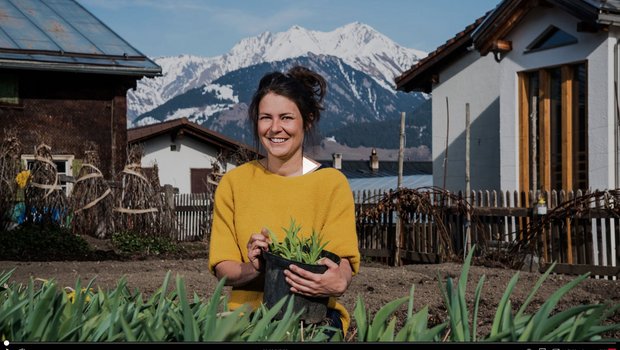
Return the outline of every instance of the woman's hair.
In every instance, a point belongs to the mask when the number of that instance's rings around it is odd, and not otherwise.
[[[294,66],[285,73],[277,72],[272,72],[267,74],[261,78],[259,85],[253,96],[248,113],[250,121],[252,125],[253,133],[257,149],[260,145],[258,133],[258,122],[259,104],[263,97],[269,93],[273,93],[287,98],[294,102],[300,111],[303,121],[304,132],[307,134],[315,132],[315,127],[320,118],[320,113],[324,108],[322,103],[326,93],[326,80],[319,74],[309,69],[302,66]]]

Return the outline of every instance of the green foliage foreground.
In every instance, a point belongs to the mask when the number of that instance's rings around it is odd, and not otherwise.
[[[213,294],[206,300],[202,300],[194,293],[193,298],[188,298],[183,279],[177,276],[175,286],[170,285],[171,273],[167,274],[161,287],[146,301],[138,290],[130,291],[124,277],[119,280],[115,289],[107,291],[92,288],[94,280],[83,288],[78,278],[74,289],[60,290],[53,280],[39,283],[32,279],[26,286],[10,282],[12,271],[0,273],[0,340],[22,341],[81,342],[153,341],[200,342],[222,341],[301,342],[343,341],[342,334],[337,333],[331,338],[326,334],[334,330],[326,326],[303,327],[299,320],[300,313],[293,312],[292,302],[283,299],[271,309],[261,308],[252,312],[247,307],[231,311],[226,308],[227,298],[223,292],[223,280],[219,283]],[[372,317],[359,296],[353,314],[357,329],[354,333],[358,342],[399,341],[405,342],[424,341],[607,341],[602,337],[620,328],[620,324],[603,324],[606,320],[618,310],[620,304],[612,305],[598,304],[582,305],[557,313],[553,313],[559,299],[589,275],[582,275],[558,289],[533,315],[526,314],[525,309],[554,267],[542,275],[522,306],[513,314],[509,297],[518,280],[518,272],[513,276],[498,306],[492,328],[488,335],[478,338],[476,328],[478,307],[484,282],[483,276],[476,287],[471,323],[465,295],[466,284],[473,250],[466,259],[457,285],[449,278],[438,286],[444,297],[449,318],[446,322],[429,328],[427,306],[417,312],[413,311],[414,287],[410,289],[410,295],[387,303]],[[407,303],[407,315],[402,326],[398,330],[395,312]],[[282,319],[275,321],[274,317],[284,307],[286,311]]]

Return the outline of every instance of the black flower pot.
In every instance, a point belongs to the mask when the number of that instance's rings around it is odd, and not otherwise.
[[[308,297],[303,295],[292,293],[290,290],[291,286],[285,280],[284,270],[292,264],[314,273],[324,273],[327,269],[326,265],[311,264],[307,264],[287,259],[269,252],[263,252],[263,256],[265,260],[265,284],[263,302],[270,309],[283,298],[294,294],[294,311],[298,312],[305,309],[300,319],[308,323],[318,323],[324,320],[327,310],[328,297]],[[320,256],[328,258],[338,264],[340,263],[340,257],[328,251],[323,250]],[[287,306],[284,306],[274,318],[281,319]]]

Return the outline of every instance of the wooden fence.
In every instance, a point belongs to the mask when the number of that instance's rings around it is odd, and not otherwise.
[[[209,225],[211,221],[212,211],[212,204],[207,193],[184,193],[184,194],[174,194],[174,202],[176,214],[176,221],[177,239],[180,241],[193,241],[203,239],[206,233],[210,231]]]
[[[553,191],[549,193],[501,193],[485,191],[473,192],[466,199],[463,194],[431,193],[428,198],[431,206],[418,205],[408,206],[401,214],[394,210],[383,210],[378,217],[368,218],[361,214],[387,197],[396,198],[392,192],[377,192],[361,191],[355,194],[358,236],[361,254],[366,257],[375,258],[390,264],[429,262],[440,262],[449,248],[456,254],[462,254],[473,244],[493,249],[512,246],[520,244],[540,260],[540,268],[544,269],[554,260],[557,264],[554,272],[580,274],[589,271],[594,275],[615,276],[620,275],[620,190],[611,191],[566,193]],[[525,198],[543,198],[547,213],[539,216],[536,201]],[[447,232],[447,237],[441,236],[442,228]]]
[[[611,191],[583,193],[579,192],[571,193],[557,192],[532,194],[488,191],[472,192],[467,199],[462,194],[436,193],[428,197],[432,208],[420,206],[399,213],[394,210],[383,211],[377,218],[363,218],[362,211],[376,205],[391,192],[361,191],[355,193],[358,241],[362,257],[374,259],[390,264],[411,263],[438,263],[446,255],[449,245],[455,254],[461,254],[474,244],[497,250],[516,244],[528,245],[533,255],[540,259],[541,270],[554,260],[557,264],[554,272],[578,274],[590,271],[593,275],[616,276],[620,275],[620,191]],[[212,204],[206,194],[176,194],[174,198],[177,220],[178,240],[185,241],[203,239],[210,231]],[[547,215],[538,215],[535,201],[525,199],[543,197],[547,206]],[[463,210],[464,206],[471,209],[469,219]],[[447,231],[447,237],[442,236],[441,230]],[[469,238],[465,237],[469,227]]]

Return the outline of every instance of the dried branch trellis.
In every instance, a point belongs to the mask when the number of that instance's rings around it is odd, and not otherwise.
[[[16,176],[21,169],[20,157],[21,153],[21,144],[13,131],[9,130],[0,145],[0,230],[7,229],[11,223],[12,217],[12,213],[17,190]]]
[[[100,163],[99,156],[96,144],[91,142],[86,147],[84,162],[81,166],[78,177],[75,182],[70,198],[70,202],[73,214],[72,227],[73,232],[77,234],[84,234],[100,238],[105,238],[110,236],[114,232],[113,213],[113,208],[114,202],[111,188],[99,169]]]
[[[518,230],[506,234],[503,248],[497,249],[488,249],[484,235],[478,235],[476,244],[479,248],[477,258],[480,263],[487,264],[491,263],[497,265],[520,269],[527,260],[527,256],[544,257],[541,242],[552,226],[566,230],[574,219],[590,219],[595,212],[598,217],[609,217],[620,218],[620,189],[615,189],[582,194],[580,190],[575,197],[560,203],[549,209],[547,215],[520,217],[523,223]],[[385,194],[381,194],[379,199],[372,197],[367,199],[373,205],[364,205],[364,209],[358,216],[359,223],[362,224],[378,220],[383,214],[395,211],[401,214],[401,219],[408,223],[414,215],[408,215],[415,213],[429,214],[435,227],[440,245],[439,253],[443,260],[460,260],[459,256],[454,255],[453,233],[448,231],[445,222],[446,215],[469,216],[473,222],[469,224],[480,232],[484,232],[479,217],[475,213],[473,206],[465,200],[460,193],[455,195],[436,187],[424,187],[415,189],[402,188]]]
[[[244,164],[252,159],[252,152],[243,147],[237,147],[235,151],[227,157],[224,152],[220,151],[217,155],[215,161],[211,163],[212,171],[207,176],[207,178],[203,180],[205,184],[208,203],[214,203],[215,196],[215,192],[220,181],[225,172],[225,166],[227,159],[238,165]],[[212,215],[208,215],[206,220],[200,225],[204,232],[210,232],[211,223],[212,219]],[[209,235],[205,235],[205,239],[208,239]]]
[[[519,232],[518,238],[512,244],[507,255],[510,259],[510,265],[515,268],[519,268],[524,264],[526,254],[541,256],[540,251],[540,243],[543,237],[552,225],[558,225],[564,227],[575,219],[589,218],[592,211],[596,210],[604,212],[610,217],[620,218],[620,189],[611,189],[611,190],[589,192],[582,194],[580,190],[575,197],[560,203],[556,206],[549,209],[546,215],[541,215],[535,219],[529,220]],[[539,196],[546,197],[546,192]]]
[[[62,226],[66,225],[65,220],[68,213],[68,201],[66,195],[59,182],[59,178],[56,165],[53,161],[50,145],[42,143],[35,147],[35,157],[31,171],[31,179],[25,189],[25,199],[26,221],[30,223],[38,223],[42,225],[58,225]]]
[[[252,159],[252,153],[247,148],[241,147],[237,147],[235,151],[228,156],[222,151],[218,152],[215,161],[211,162],[212,170],[205,179],[207,191],[210,200],[213,201],[216,188],[225,172],[225,166],[227,159],[238,165],[244,164]]]
[[[171,235],[170,231],[165,232],[160,226],[159,216],[163,212],[162,208],[163,204],[159,190],[159,185],[156,191],[151,181],[145,175],[141,165],[141,161],[143,154],[143,148],[139,145],[133,145],[128,148],[127,164],[120,175],[121,190],[115,201],[118,205],[114,208],[115,216],[115,228],[119,231],[126,231],[146,235],[156,236]]]
[[[448,208],[447,204],[451,203],[451,210],[455,210],[459,213],[465,215],[469,210],[470,214],[473,208],[464,200],[462,196],[453,194],[438,187],[421,187],[416,189],[402,188],[381,195],[380,199],[370,197],[368,200],[376,203],[367,207],[359,214],[357,219],[361,223],[367,220],[378,220],[382,214],[394,211],[400,213],[401,220],[407,223],[411,223],[412,217],[406,213],[423,213],[429,215],[437,228],[439,247],[438,253],[444,261],[459,259],[456,254],[455,249],[451,235],[444,223],[444,219],[448,212]]]
[[[166,200],[161,191],[160,188],[159,169],[156,163],[152,166],[152,171],[149,178],[153,189],[153,201],[160,210],[160,214],[158,217],[158,225],[162,234],[167,233],[172,238],[176,233],[176,229],[175,225],[176,219],[176,212],[174,209],[174,203],[166,203]]]

